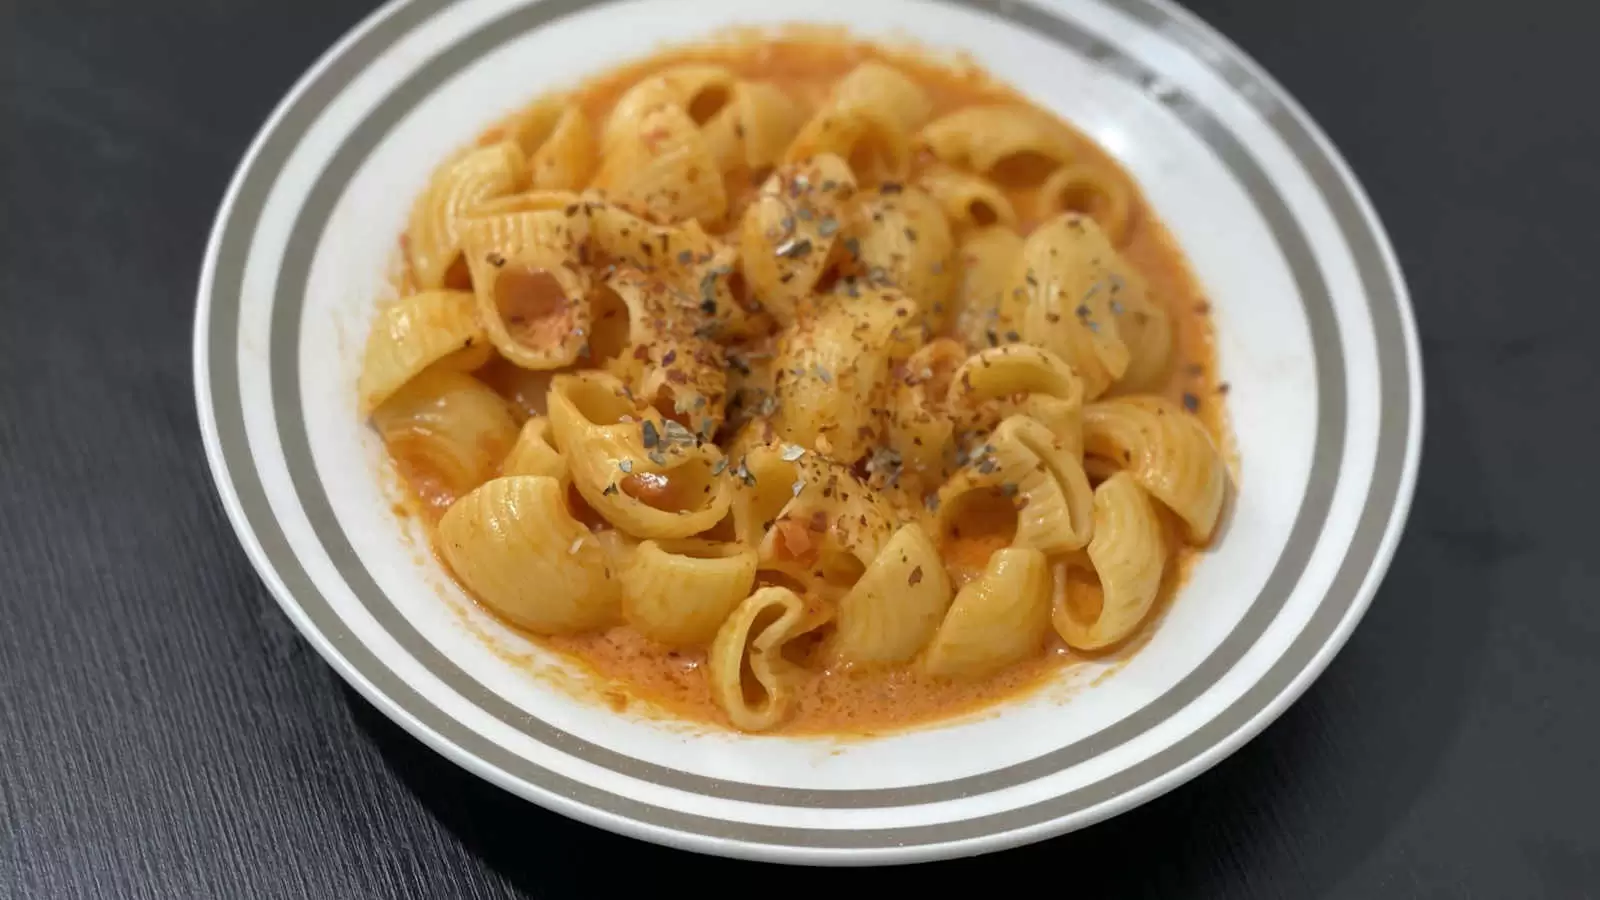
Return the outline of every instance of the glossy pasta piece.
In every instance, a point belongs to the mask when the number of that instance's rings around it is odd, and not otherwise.
[[[835,596],[850,588],[886,545],[896,529],[896,516],[877,491],[864,484],[847,468],[789,443],[757,446],[740,455],[732,470],[735,484],[731,510],[736,541],[757,548],[761,568],[786,574],[791,581],[821,596]]]
[[[1090,541],[1093,526],[1092,509],[1093,495],[1082,465],[1068,444],[1055,436],[1047,426],[1025,415],[1007,417],[994,431],[989,440],[971,453],[971,460],[940,489],[935,521],[940,540],[959,532],[966,504],[998,492],[1013,499],[1017,514],[1012,547],[1032,547],[1050,555],[1080,549]]]
[[[890,402],[884,410],[888,444],[898,459],[900,475],[916,482],[912,485],[919,493],[935,488],[943,478],[951,455],[954,423],[949,414],[946,398],[954,374],[968,358],[960,342],[947,338],[936,338],[915,351],[905,362],[903,375],[894,381]]]
[[[504,358],[519,366],[536,370],[553,369],[571,365],[586,353],[591,314],[585,298],[589,290],[588,274],[574,264],[583,240],[582,222],[559,209],[537,208],[509,213],[496,208],[492,214],[468,219],[464,227],[464,245],[475,288],[478,315],[492,343]]]
[[[1066,126],[1050,114],[1026,105],[1010,103],[968,106],[948,114],[928,124],[919,134],[919,141],[941,162],[970,170],[1014,187],[1039,187],[1053,169],[1075,158],[1077,140]]]
[[[1088,405],[1084,412],[1085,453],[1131,475],[1141,486],[1182,520],[1187,542],[1202,546],[1209,542],[1218,520],[1227,489],[1227,469],[1208,432],[1199,420],[1165,397],[1139,395],[1114,399]]]
[[[587,223],[590,261],[635,268],[663,281],[695,302],[684,306],[679,315],[692,321],[692,327],[719,339],[739,337],[758,327],[738,294],[737,249],[710,235],[695,220],[667,226],[652,223],[614,205],[587,201],[578,207]]]
[[[1122,376],[1113,387],[1115,393],[1133,393],[1157,390],[1166,382],[1172,363],[1173,337],[1170,316],[1164,304],[1150,295],[1143,278],[1130,267],[1120,280],[1112,283],[1112,300],[1109,306],[1117,322],[1119,335],[1129,349],[1129,363]]]
[[[953,332],[971,351],[1020,341],[1023,290],[1014,281],[1024,243],[1023,238],[1010,228],[997,225],[970,231],[962,239],[955,253],[959,274],[954,290]]]
[[[909,172],[911,157],[909,122],[926,115],[927,101],[921,89],[887,66],[867,62],[839,81],[829,98],[808,119],[786,151],[785,160],[790,163],[800,162],[822,154],[833,154],[846,162],[858,181],[867,186],[904,178]]]
[[[662,105],[643,111],[607,143],[604,156],[591,186],[610,200],[639,215],[665,225],[694,218],[704,224],[720,222],[727,210],[727,200],[720,170],[705,139],[688,112],[678,106]]]
[[[715,527],[728,513],[730,497],[725,458],[715,445],[699,441],[693,434],[636,401],[623,383],[607,373],[593,371],[555,376],[549,396],[549,415],[556,441],[571,468],[573,484],[590,507],[617,528],[644,539],[685,538]]]
[[[935,165],[922,172],[918,179],[918,185],[939,203],[951,225],[957,231],[987,227],[997,225],[1013,230],[1017,225],[1017,215],[1012,205],[1003,192],[992,182],[982,177],[946,165]]]
[[[633,551],[628,566],[621,571],[623,618],[643,635],[670,646],[702,645],[711,641],[726,618],[753,590],[757,568],[757,556],[753,549],[732,544],[692,539],[666,542],[644,541]]]
[[[1081,415],[1084,391],[1082,382],[1066,363],[1048,350],[1025,344],[1009,344],[978,352],[966,360],[950,378],[947,407],[960,423],[969,428],[978,427],[992,415],[996,420],[1017,413],[1025,413],[1047,425],[1059,444],[1074,458],[1082,457]]]
[[[755,201],[746,209],[739,228],[740,265],[751,290],[781,325],[791,325],[807,305],[820,279],[835,259],[834,247],[844,236],[839,233],[845,221],[847,203],[855,196],[856,182],[848,167],[838,156],[824,154],[783,167],[767,179]]]
[[[980,351],[966,360],[950,379],[950,402],[953,407],[970,408],[985,401],[1020,394],[1043,394],[1081,404],[1083,395],[1083,385],[1072,369],[1058,356],[1045,349],[1022,344],[1012,344]]]
[[[740,603],[719,629],[707,655],[708,680],[713,699],[737,729],[753,732],[768,730],[782,723],[792,711],[800,668],[782,655],[786,644],[826,623],[826,615],[785,587],[761,588]]]
[[[483,201],[510,194],[520,189],[526,180],[526,163],[523,152],[515,142],[507,141],[469,151],[451,160],[434,173],[426,189],[413,204],[405,239],[405,246],[413,277],[420,288],[427,290],[445,286],[448,274],[463,252],[461,228],[465,219]]]
[[[526,156],[531,156],[549,139],[566,109],[572,106],[572,99],[569,95],[557,93],[545,95],[507,118],[503,127],[503,137],[516,143]]]
[[[921,662],[925,670],[933,674],[958,679],[981,678],[1038,653],[1043,648],[1051,626],[1051,575],[1047,557],[1037,549],[1007,548],[995,552],[981,577],[960,589]]]
[[[932,197],[916,187],[886,188],[862,194],[859,213],[850,230],[857,242],[849,268],[858,275],[864,275],[869,284],[894,286],[917,303],[920,312],[933,330],[940,331],[948,314],[949,301],[954,278],[954,241],[943,211]]]
[[[438,544],[441,555],[459,580],[475,597],[511,622],[539,634],[573,633],[599,628],[617,620],[621,592],[602,545],[566,510],[562,486],[555,479],[536,476],[512,476],[491,480],[452,505],[438,523]]]
[[[804,448],[776,443],[737,442],[730,447],[731,473],[735,484],[731,510],[737,542],[758,548],[782,512],[799,495],[795,483],[815,482],[818,463]],[[806,473],[814,476],[806,480]]]
[[[857,297],[836,297],[827,307],[782,334],[777,346],[774,393],[778,404],[770,422],[781,439],[824,452],[837,460],[852,462],[864,456],[878,440],[878,424],[872,410],[882,408],[888,386],[891,352],[915,326],[916,305],[906,297],[883,293],[864,293]]]
[[[372,422],[405,476],[427,496],[445,502],[459,498],[492,476],[517,439],[517,427],[503,399],[471,376],[447,369],[429,368],[408,382],[373,411]]]
[[[539,144],[536,149],[529,150],[528,167],[531,184],[535,189],[573,191],[582,189],[593,175],[598,149],[593,136],[593,125],[580,106],[572,105],[562,110],[551,131]]]
[[[665,417],[676,421],[704,439],[709,439],[722,423],[727,389],[726,364],[721,347],[706,337],[698,327],[699,315],[695,308],[685,309],[681,297],[663,282],[632,269],[622,269],[607,280],[605,288],[615,295],[625,311],[619,354],[608,365],[609,370],[623,379],[637,398],[655,407]]]
[[[838,604],[834,631],[828,640],[826,653],[838,665],[892,665],[909,661],[933,638],[952,600],[952,587],[934,544],[920,525],[912,522],[899,529]]]
[[[458,291],[426,291],[402,299],[380,310],[366,344],[358,386],[362,412],[369,413],[408,381],[433,364],[458,351],[490,347],[487,336],[477,317],[474,297],[471,293]]]
[[[1127,472],[1119,472],[1100,485],[1094,492],[1094,536],[1086,551],[1093,572],[1081,574],[1069,561],[1057,564],[1052,617],[1055,630],[1068,645],[1079,650],[1100,650],[1128,638],[1145,618],[1158,593],[1167,556],[1159,516],[1144,489]]]
[[[892,116],[900,128],[910,134],[923,125],[931,115],[933,107],[931,99],[925,90],[912,79],[892,66],[878,61],[867,61],[859,64],[836,83],[832,92],[831,105],[839,110],[866,109]]]
[[[699,127],[708,123],[727,107],[737,88],[737,77],[725,67],[703,64],[684,64],[671,67],[637,82],[619,97],[605,124],[602,143],[608,154],[618,145],[647,130],[643,125],[651,113],[662,108],[680,110],[694,127]]]
[[[1086,215],[1094,219],[1115,246],[1124,246],[1129,235],[1133,207],[1131,186],[1120,175],[1100,166],[1084,163],[1063,165],[1049,176],[1038,192],[1038,216],[1045,218],[1068,212]]]
[[[1048,349],[1066,361],[1084,382],[1087,399],[1096,399],[1127,372],[1132,357],[1119,327],[1123,312],[1121,297],[1132,271],[1116,253],[1092,219],[1068,213],[1039,226],[1024,242],[1022,257],[1013,284],[1023,297],[1020,334],[1025,341]]]
[[[515,443],[500,465],[500,474],[506,476],[517,475],[552,477],[564,486],[570,482],[570,471],[565,459],[555,447],[552,427],[546,417],[536,416],[524,422]]]
[[[800,106],[775,84],[757,81],[742,81],[734,86],[731,100],[702,126],[702,132],[721,170],[725,172],[742,167],[751,172],[758,172],[776,165],[804,121],[804,113]]]

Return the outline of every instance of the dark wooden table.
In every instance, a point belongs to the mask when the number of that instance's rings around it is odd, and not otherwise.
[[[1410,528],[1370,614],[1328,672],[1277,724],[1211,772],[1149,805],[1078,834],[989,858],[887,872],[773,871],[661,849],[575,824],[502,793],[426,750],[351,692],[297,635],[254,575],[212,495],[191,395],[190,326],[203,241],[229,174],[269,108],[325,47],[369,10],[364,0],[0,1],[0,164],[0,889],[0,897],[480,897],[570,895],[621,885],[662,892],[788,884],[895,891],[978,875],[988,893],[1041,877],[1057,892],[1092,897],[1600,897],[1600,351],[1600,14],[1574,2],[1196,0],[1195,8],[1274,71],[1326,127],[1367,185],[1394,238],[1413,290],[1427,364],[1427,444]]]

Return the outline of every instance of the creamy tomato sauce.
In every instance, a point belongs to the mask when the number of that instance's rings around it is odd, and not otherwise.
[[[832,84],[862,61],[885,60],[919,81],[934,103],[934,117],[973,103],[1022,100],[1019,94],[966,64],[944,62],[857,42],[832,32],[804,28],[777,37],[764,35],[675,50],[606,74],[579,88],[575,98],[598,126],[625,89],[656,70],[687,62],[712,62],[740,75],[775,82],[796,100],[813,108],[824,100]],[[794,714],[776,732],[794,734],[867,735],[981,711],[999,700],[1034,690],[1088,655],[1070,649],[1053,636],[1048,651],[986,679],[967,682],[930,676],[911,666],[872,672],[810,670],[804,676]],[[1173,362],[1162,392],[1198,416],[1228,458],[1232,456],[1225,409],[1227,385],[1218,381],[1210,309],[1175,243],[1135,188],[1127,233],[1119,251],[1147,280],[1151,296],[1167,305],[1173,323]],[[624,625],[585,635],[531,638],[582,663],[597,677],[599,698],[618,710],[641,703],[684,718],[726,725],[727,719],[711,698],[703,650],[661,647]],[[940,547],[956,587],[981,572],[989,555],[1010,539],[987,515],[978,515],[968,533],[948,536]],[[478,375],[528,414],[543,413],[542,393],[550,375],[520,371],[498,359]],[[1019,230],[1026,234],[1041,218],[1035,188],[1017,187],[1042,180],[1025,158],[995,178],[1020,216]],[[1170,546],[1180,548],[1167,568],[1150,620],[1162,616],[1193,562],[1196,551],[1181,545],[1173,518],[1165,512]],[[431,524],[448,504],[436,486],[419,477],[410,481],[409,510]],[[726,177],[732,222],[768,173],[735,170]],[[1094,657],[1120,661],[1137,650],[1152,632],[1148,622],[1121,645]],[[624,486],[632,494],[673,506],[671,485],[639,482]],[[1123,169],[1085,136],[1082,151],[1087,160],[1118,174]],[[593,530],[606,523],[572,492],[573,514]],[[545,305],[519,296],[535,323],[550,317]],[[503,138],[504,130],[493,127],[479,139],[484,144]],[[1088,197],[1080,211],[1096,214],[1095,198]],[[402,456],[399,467],[402,478],[413,473]]]

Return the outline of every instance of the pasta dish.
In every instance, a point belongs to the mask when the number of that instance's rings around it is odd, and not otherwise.
[[[978,71],[840,38],[771,35],[672,51],[527,105],[442,164],[415,203],[404,235],[400,298],[378,309],[357,385],[361,409],[381,437],[441,560],[464,590],[499,618],[602,675],[622,705],[636,699],[745,731],[864,731],[947,717],[1017,693],[1077,658],[1131,649],[1217,528],[1231,479],[1222,455],[1224,385],[1216,381],[1208,310],[1178,252],[1128,176],[1085,135]]]

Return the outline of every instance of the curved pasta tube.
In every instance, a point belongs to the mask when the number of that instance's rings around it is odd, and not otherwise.
[[[997,225],[1013,230],[1017,224],[1017,216],[1014,208],[1003,192],[991,181],[949,166],[936,165],[930,167],[919,176],[917,184],[939,203],[950,223],[957,230],[981,228]]]
[[[920,141],[940,162],[966,168],[1020,188],[1040,185],[1050,170],[1073,159],[1077,141],[1068,128],[1048,113],[1023,104],[996,104],[963,107],[930,123],[919,134]]]
[[[1067,364],[1048,350],[1024,344],[1011,344],[981,351],[965,361],[950,379],[947,407],[958,420],[968,427],[976,427],[991,416],[999,418],[1021,412],[1046,424],[1060,445],[1074,458],[1082,457],[1081,415],[1084,391],[1082,382]]]
[[[955,251],[961,270],[954,291],[954,333],[971,350],[1020,341],[1023,290],[1013,282],[1025,241],[1015,231],[1003,226],[992,226],[968,232]]]
[[[1133,632],[1148,613],[1159,591],[1166,556],[1160,519],[1144,489],[1127,472],[1119,472],[1097,487],[1094,496],[1094,536],[1087,548],[1093,579],[1082,579],[1071,562],[1058,562],[1051,619],[1058,635],[1071,647],[1082,650],[1099,650],[1120,642]]]
[[[695,301],[680,308],[679,316],[694,320],[690,327],[717,338],[744,336],[755,324],[737,292],[737,249],[707,234],[698,222],[692,220],[673,225],[656,225],[617,206],[592,201],[578,206],[587,223],[589,260],[634,268],[661,279]]]
[[[621,325],[625,330],[620,353],[607,366],[627,383],[635,396],[708,441],[723,421],[727,387],[726,362],[720,346],[702,336],[695,327],[697,317],[683,308],[680,299],[666,284],[630,269],[619,270],[605,285],[620,300],[627,313]]]
[[[836,97],[814,112],[789,145],[783,158],[786,164],[796,164],[827,153],[845,161],[857,182],[870,185],[904,178],[909,171],[911,158],[909,137],[894,110],[852,102],[840,103]]]
[[[464,227],[464,246],[475,289],[478,316],[495,348],[510,362],[528,369],[554,369],[572,364],[587,352],[591,310],[585,299],[589,289],[588,276],[574,264],[582,238],[582,227],[561,209],[535,209],[530,211],[501,213],[468,219]]]
[[[757,555],[753,549],[724,543],[692,539],[666,542],[645,541],[636,548],[621,575],[623,619],[651,639],[670,645],[700,645],[710,642],[733,609],[751,593],[757,572]]]
[[[905,340],[902,330],[911,331],[916,306],[909,299],[885,293],[838,298],[830,305],[781,334],[777,348],[774,393],[778,405],[770,421],[778,436],[807,448],[825,447],[828,455],[847,462],[858,460],[877,442],[877,423],[873,410],[881,408],[888,384],[891,348]]]
[[[405,238],[406,253],[415,280],[422,290],[444,287],[449,273],[463,253],[461,229],[465,218],[483,201],[513,193],[526,181],[526,163],[523,152],[515,142],[506,141],[469,151],[449,161],[433,174],[426,189],[415,202],[411,211]]]
[[[566,510],[562,485],[551,477],[513,476],[492,479],[452,505],[440,520],[437,533],[439,552],[459,580],[476,598],[518,626],[540,634],[574,633],[602,627],[617,619],[621,593],[606,552],[592,534]]]
[[[735,484],[731,508],[736,539],[746,546],[759,547],[783,511],[797,496],[796,483],[801,482],[800,491],[808,484],[818,482],[819,463],[803,449],[775,443],[729,448],[737,462],[731,469]]]
[[[549,94],[507,117],[502,128],[505,138],[516,143],[526,156],[531,156],[544,144],[554,131],[565,110],[572,105],[570,96],[562,94]]]
[[[880,494],[861,482],[848,468],[792,445],[776,444],[751,448],[732,469],[736,485],[731,507],[735,538],[743,545],[756,547],[762,568],[782,572],[801,585],[829,596],[849,587],[878,556],[895,531],[896,518]]]
[[[697,127],[707,124],[726,108],[737,87],[737,77],[729,70],[720,66],[701,64],[684,64],[670,67],[635,84],[619,97],[605,123],[602,144],[607,153],[612,152],[616,145],[646,130],[643,123],[653,111],[666,107],[682,111],[691,124]]]
[[[711,224],[720,221],[727,210],[727,199],[719,167],[690,113],[676,106],[660,105],[644,111],[608,140],[601,164],[591,184],[609,200],[661,224],[692,219]]]
[[[1024,298],[1020,331],[1024,340],[1052,351],[1066,361],[1083,380],[1088,400],[1100,396],[1129,369],[1131,354],[1118,326],[1123,312],[1119,297],[1131,273],[1091,218],[1068,213],[1038,227],[1024,242],[1019,274],[1013,282]]]
[[[994,431],[988,442],[971,453],[971,461],[940,488],[935,518],[936,532],[942,540],[959,529],[966,495],[991,495],[997,491],[1012,499],[1017,510],[1016,529],[1011,546],[1030,547],[1052,554],[1080,549],[1091,539],[1093,524],[1093,495],[1082,465],[1069,446],[1053,434],[1047,426],[1027,416],[1017,415],[1005,419]]]
[[[894,382],[891,400],[885,410],[886,429],[889,445],[899,459],[901,474],[915,476],[919,488],[927,488],[943,477],[952,442],[954,423],[948,413],[946,398],[955,373],[967,359],[966,350],[957,342],[948,338],[937,338],[922,346],[906,360],[903,377]]]
[[[1173,339],[1170,317],[1165,305],[1149,295],[1144,278],[1130,268],[1117,280],[1109,280],[1111,301],[1108,305],[1117,321],[1118,331],[1129,351],[1129,365],[1113,388],[1118,394],[1158,389],[1166,380],[1171,362]]]
[[[619,529],[643,539],[687,538],[716,526],[728,513],[731,492],[723,472],[727,462],[715,445],[699,441],[692,433],[635,402],[624,384],[609,374],[593,371],[555,376],[548,399],[551,428],[572,472],[572,482],[588,505]]]
[[[938,203],[924,191],[914,187],[903,187],[892,191],[885,189],[867,192],[861,197],[859,213],[851,227],[851,234],[858,240],[850,269],[867,275],[868,283],[877,286],[892,285],[914,300],[934,331],[941,330],[948,313],[948,302],[954,277],[952,262],[954,243],[948,223]]]
[[[767,179],[754,202],[746,210],[739,228],[740,262],[744,278],[774,318],[782,325],[793,324],[834,257],[834,250],[845,216],[846,203],[855,195],[856,182],[848,167],[837,155],[821,154],[807,160],[782,167]]]
[[[804,112],[783,90],[768,82],[741,81],[734,86],[731,100],[702,126],[702,132],[721,170],[725,172],[742,166],[754,173],[776,165],[804,121]]]
[[[613,573],[619,573],[625,570],[630,563],[634,553],[641,543],[640,539],[614,528],[604,528],[597,531],[592,531],[593,538],[600,545],[611,565]]]
[[[1083,430],[1086,453],[1130,474],[1141,486],[1183,521],[1186,540],[1193,545],[1205,545],[1213,534],[1226,493],[1227,471],[1222,459],[1204,425],[1177,405],[1163,397],[1142,395],[1114,399],[1088,405],[1084,410]]]
[[[922,126],[932,114],[933,104],[926,91],[912,79],[888,64],[869,60],[859,64],[834,84],[830,105],[839,110],[866,109],[893,116],[899,127],[909,133]]]
[[[934,675],[963,679],[980,678],[1037,653],[1045,643],[1051,626],[1051,575],[1047,557],[1035,548],[1004,548],[993,554],[982,576],[960,589],[922,659],[923,668]]]
[[[980,351],[968,358],[950,378],[949,401],[952,407],[970,408],[984,401],[1020,394],[1040,393],[1081,404],[1084,390],[1081,381],[1070,367],[1059,357],[1045,349],[1022,344],[1013,344]]]
[[[536,189],[575,191],[584,188],[594,172],[597,149],[593,135],[593,126],[581,107],[574,105],[564,108],[556,120],[550,133],[532,151],[524,144],[524,149],[529,151],[528,166],[531,185]]]
[[[500,474],[504,476],[521,475],[549,477],[555,479],[565,487],[570,481],[570,471],[565,459],[555,447],[553,433],[549,420],[542,416],[535,416],[528,419],[523,425],[514,444],[500,465]]]
[[[579,204],[582,199],[579,194],[566,190],[527,190],[486,200],[476,205],[466,217],[467,221],[513,216],[524,213],[560,212],[569,219],[566,229],[571,234],[575,248],[587,239],[587,221]]]
[[[490,347],[487,336],[477,317],[474,295],[459,291],[426,291],[405,298],[380,310],[367,341],[358,382],[358,394],[363,412],[369,413],[408,381],[426,368],[458,351]]]
[[[374,410],[371,421],[406,478],[424,496],[436,503],[449,503],[491,477],[517,439],[517,427],[504,400],[479,381],[464,373],[433,367],[410,380]]]
[[[735,727],[745,731],[765,731],[782,723],[791,712],[795,696],[795,682],[802,675],[799,667],[782,656],[786,644],[826,623],[826,614],[785,587],[768,587],[759,589],[743,600],[718,630],[707,655],[708,680],[713,698]]]
[[[891,665],[909,661],[931,640],[952,600],[952,587],[934,544],[920,525],[913,523],[902,526],[867,567],[860,578],[838,603],[834,631],[826,642],[826,655],[837,663],[852,665]]]
[[[1089,216],[1097,222],[1113,245],[1120,246],[1126,243],[1129,234],[1133,209],[1131,186],[1110,170],[1082,162],[1060,167],[1045,181],[1038,194],[1040,218],[1048,218],[1063,213],[1076,213]]]

